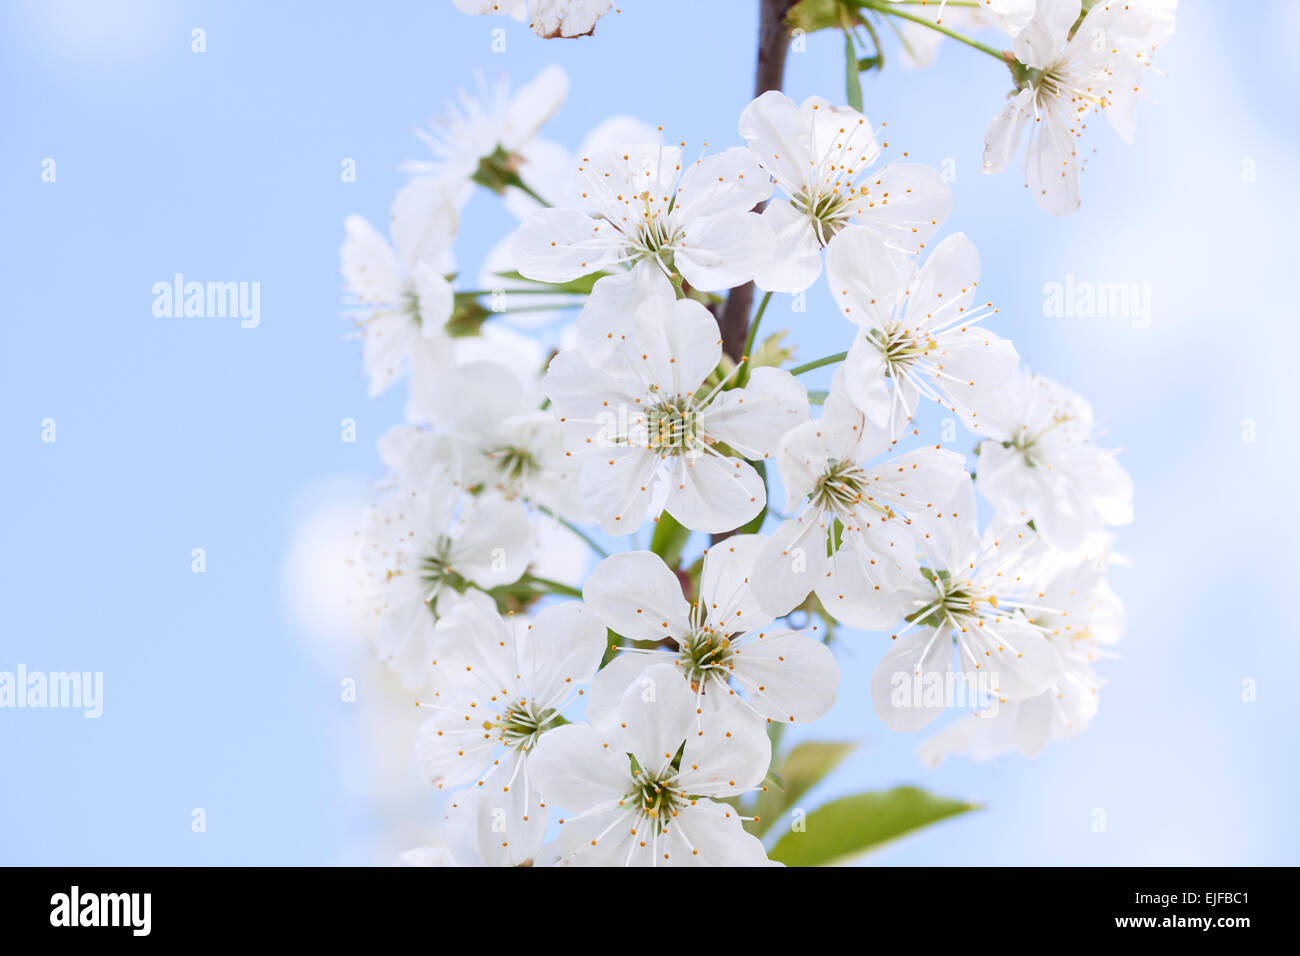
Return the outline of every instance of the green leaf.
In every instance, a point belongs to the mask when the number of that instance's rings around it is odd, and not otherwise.
[[[793,29],[801,29],[808,33],[822,29],[839,26],[841,24],[845,7],[841,0],[801,0],[788,11],[785,19],[786,25]]]
[[[790,330],[780,330],[766,337],[753,351],[748,360],[749,369],[760,367],[774,367],[778,368],[792,360],[795,354],[795,347],[781,344]]]
[[[848,105],[860,113],[863,108],[863,100],[857,53],[855,47],[851,30],[844,29],[846,98]]]
[[[829,773],[859,745],[855,742],[839,741],[813,741],[800,744],[791,750],[771,772],[777,784],[767,786],[754,803],[750,815],[758,817],[757,821],[746,824],[748,830],[758,836],[765,834],[783,815],[792,806],[817,783]]]
[[[570,281],[561,283],[544,282],[540,280],[530,279],[515,271],[494,272],[496,276],[518,282],[526,282],[545,287],[549,290],[571,293],[575,295],[589,295],[596,281],[608,274],[602,271],[597,271]],[[527,290],[517,290],[522,294]]]
[[[864,793],[837,799],[814,810],[806,818],[802,832],[786,832],[769,854],[770,858],[790,866],[820,866],[846,862],[912,831],[950,817],[980,808],[976,805],[934,795],[915,787],[905,786],[886,791]]]
[[[651,542],[651,550],[662,558],[669,568],[675,570],[679,565],[684,548],[691,534],[690,529],[684,527],[665,510],[659,517],[654,529]]]

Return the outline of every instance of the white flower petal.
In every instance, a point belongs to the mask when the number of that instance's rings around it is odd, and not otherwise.
[[[897,639],[873,674],[870,684],[872,697],[877,714],[891,730],[905,732],[915,731],[931,722],[945,709],[944,688],[950,685],[953,668],[953,649],[948,627],[938,629],[923,628]]]
[[[745,387],[726,390],[720,393],[701,416],[703,426],[710,436],[724,442],[750,460],[773,457],[786,433],[808,421],[809,404],[806,390],[789,372],[771,367],[759,367],[752,370]]]
[[[676,784],[689,794],[711,797],[736,796],[758,786],[767,774],[771,756],[771,746],[763,725],[750,713],[739,707],[726,708],[714,712],[713,719],[706,719],[696,728],[694,698],[679,672],[678,682],[689,704],[689,735],[684,737],[685,745]]]
[[[669,479],[669,488],[665,506],[671,515],[687,528],[710,533],[718,533],[738,528],[758,515],[766,502],[766,489],[762,479],[749,463],[740,459],[705,453],[694,457],[684,455],[677,458]]]
[[[547,706],[557,707],[581,685],[587,683],[597,671],[608,644],[606,628],[594,611],[575,601],[545,607],[537,614],[527,633],[522,657],[527,683],[533,699]]]
[[[627,354],[629,362],[643,381],[656,387],[663,399],[691,396],[721,360],[721,338],[717,321],[705,306],[692,299],[675,300],[653,295],[641,303],[635,314],[633,324],[634,335],[615,347]]]
[[[869,228],[851,226],[836,235],[827,248],[828,283],[836,304],[848,319],[864,329],[884,330],[889,324],[894,307],[901,301],[907,288],[908,273],[890,252],[884,240]]]
[[[709,217],[725,212],[749,209],[771,196],[772,188],[769,176],[746,147],[732,147],[720,153],[704,157],[688,167],[677,190],[677,198],[673,208],[687,217],[694,219]]]
[[[789,190],[797,189],[803,182],[804,166],[810,158],[804,117],[799,107],[790,97],[779,91],[769,91],[760,95],[745,108],[739,119],[739,131],[759,162],[766,168]]]
[[[529,758],[529,770],[536,785],[550,807],[562,810],[557,816],[574,815],[598,806],[615,802],[628,792],[631,779],[627,755],[609,744],[618,740],[612,734],[585,724],[569,724],[546,732],[541,737]]]
[[[810,509],[798,517],[784,521],[766,541],[751,574],[751,585],[763,609],[773,617],[783,616],[801,603],[826,574],[827,530],[819,512]]]
[[[857,222],[872,229],[884,238],[889,248],[906,255],[918,253],[949,215],[952,207],[951,191],[939,172],[930,166],[908,163],[890,163],[865,179],[862,188],[867,190],[852,206]]]
[[[660,865],[713,867],[754,867],[775,865],[768,859],[762,841],[745,830],[737,811],[732,807],[709,800],[700,800],[679,812],[667,829],[664,852],[656,863]]]
[[[571,281],[612,266],[622,255],[623,242],[617,230],[607,222],[598,220],[572,209],[552,208],[535,211],[519,227],[512,244],[512,252],[515,269],[526,278],[539,281],[561,283]]]
[[[752,705],[767,719],[783,722],[811,722],[821,717],[835,703],[840,673],[833,654],[824,644],[802,633],[787,629],[772,629],[746,635],[737,641],[733,654],[734,675]]]
[[[754,283],[765,292],[798,293],[808,288],[816,281],[822,270],[821,246],[809,217],[795,209],[788,200],[774,196],[760,215],[773,234],[772,259],[754,275]]]
[[[661,778],[687,739],[697,739],[695,697],[675,664],[665,663],[649,668],[627,688],[616,713],[616,720],[627,746],[625,752],[633,755],[646,773]],[[689,791],[708,795],[710,791]],[[689,766],[683,757],[683,768]]]
[[[490,588],[516,581],[523,573],[535,550],[532,526],[526,509],[518,502],[491,497],[478,500],[464,516],[459,534],[454,539],[448,563],[450,569],[483,588]]]
[[[599,363],[608,358],[626,329],[627,319],[644,300],[653,297],[661,297],[670,301],[675,299],[675,293],[667,277],[659,269],[633,269],[603,277],[596,282],[577,319],[576,328],[578,346],[589,359]]]
[[[705,291],[728,289],[752,280],[767,268],[774,256],[774,238],[766,220],[757,213],[740,210],[729,210],[689,223],[685,228],[675,254],[675,264],[691,287]]]
[[[643,652],[638,650],[624,649],[615,652],[613,659],[598,671],[587,689],[584,715],[587,721],[594,725],[607,725],[614,722],[624,693],[633,682],[637,680],[646,669],[661,663],[671,663],[674,659],[674,654],[666,649],[660,652]]]
[[[683,594],[681,582],[657,554],[647,551],[618,553],[603,560],[594,568],[583,589],[584,603],[611,629],[629,639],[658,641],[666,637],[681,638],[690,632],[690,608]]]
[[[708,626],[723,635],[760,628],[770,623],[771,617],[763,612],[752,589],[750,577],[759,554],[767,540],[756,534],[736,534],[711,545],[705,554],[700,581],[699,599],[705,611]]]
[[[1001,112],[991,121],[985,136],[982,172],[989,174],[999,173],[1004,170],[1017,149],[1025,123],[1033,111],[1034,90],[1027,88],[1009,98]]]
[[[601,523],[602,529],[609,535],[633,534],[645,520],[654,496],[653,484],[661,461],[657,452],[633,447],[603,448],[584,465],[579,477],[579,487],[586,506]]]

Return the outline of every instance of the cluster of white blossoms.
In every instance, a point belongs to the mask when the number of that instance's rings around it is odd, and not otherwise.
[[[527,21],[533,32],[544,38],[587,36],[594,31],[597,21],[612,8],[612,0],[452,0],[458,9],[467,14],[505,15],[521,22]]]
[[[568,89],[563,71],[551,66],[519,90],[483,81],[421,135],[433,158],[404,164],[412,177],[393,203],[389,241],[359,217],[348,218],[341,262],[374,395],[410,375],[406,419],[378,442],[387,476],[357,535],[356,562],[377,652],[429,714],[415,741],[421,774],[446,796],[446,847],[413,850],[402,862],[444,865],[766,865],[768,857],[741,805],[771,783],[774,727],[817,721],[836,704],[841,644],[876,663],[868,688],[878,716],[894,731],[917,731],[950,709],[970,711],[921,744],[920,757],[933,764],[952,754],[1031,753],[1085,729],[1098,707],[1098,665],[1122,632],[1122,610],[1108,583],[1112,527],[1132,520],[1132,485],[1080,395],[1024,368],[980,290],[979,254],[961,232],[935,241],[953,205],[944,179],[926,165],[881,162],[880,132],[856,109],[767,91],[739,114],[737,144],[690,159],[660,131],[623,116],[599,124],[575,152],[538,135]],[[990,155],[1004,162],[1026,117],[1037,116],[1029,150],[1038,157],[1078,131],[1071,101],[1118,110],[1119,93],[1082,94],[1104,69],[1119,82],[1119,64],[1081,44],[1093,19],[1113,36],[1148,36],[1101,2],[1065,40],[1080,5],[1043,0],[1014,36],[1029,68],[1025,87],[990,137]],[[756,335],[774,294],[799,293],[822,281],[836,309],[801,318],[841,330],[844,352],[797,366],[780,335]],[[521,223],[488,257],[476,289],[455,273],[451,250],[467,201],[481,189],[497,194]],[[457,3],[465,11],[529,14],[538,33],[585,33],[610,3]],[[766,294],[750,319],[744,354],[726,354],[721,323],[727,294],[752,283]],[[968,431],[972,459],[925,437],[919,410],[932,402]],[[1036,157],[1032,177],[1059,211],[1066,197]],[[590,549],[586,560],[556,560],[557,535]],[[800,376],[834,366],[828,390],[808,392]]]
[[[996,174],[1007,167],[1028,127],[1024,164],[1025,183],[1039,207],[1056,215],[1070,215],[1080,206],[1079,174],[1085,162],[1087,121],[1102,112],[1114,130],[1128,144],[1134,140],[1137,108],[1146,72],[1152,68],[1152,56],[1173,34],[1177,0],[983,0],[998,25],[1012,41],[1010,65],[1017,89],[987,129],[983,171]]]

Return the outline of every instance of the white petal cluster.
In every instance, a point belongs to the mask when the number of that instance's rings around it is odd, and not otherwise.
[[[356,306],[374,395],[411,370],[406,418],[378,441],[387,476],[357,535],[356,565],[374,621],[372,645],[428,713],[415,744],[421,776],[445,795],[446,841],[403,854],[403,865],[767,865],[767,851],[747,813],[770,780],[777,728],[817,722],[835,706],[840,680],[839,648],[852,642],[875,670],[868,687],[878,716],[893,731],[918,731],[949,710],[970,710],[920,747],[931,765],[953,754],[1031,753],[1083,731],[1098,710],[1099,664],[1121,634],[1124,613],[1109,584],[1110,528],[1132,520],[1132,485],[1080,396],[1023,368],[984,295],[975,245],[959,231],[934,241],[952,206],[947,186],[933,168],[910,163],[876,164],[885,145],[860,112],[813,97],[800,104],[777,92],[760,95],[739,116],[739,143],[690,161],[658,131],[623,116],[599,124],[575,152],[539,136],[568,84],[555,67],[511,95],[504,80],[464,96],[424,138],[433,153],[394,202],[391,244],[358,217],[349,217],[341,264]],[[971,19],[1014,28],[1037,98],[1102,69],[1060,32],[1070,4],[993,4]],[[771,294],[802,293],[823,275],[834,308],[805,318],[842,331],[843,353],[798,366],[772,326]],[[458,279],[450,251],[467,198],[478,187],[500,195],[520,224],[491,251],[476,289]],[[587,33],[609,3],[457,3],[463,10],[527,15],[543,36]],[[724,302],[749,282],[766,292],[746,356],[723,353]],[[967,431],[971,458],[922,436],[921,399],[939,404]],[[1085,20],[1135,41],[1160,27],[1095,4]],[[829,390],[808,392],[798,375],[833,364]],[[570,560],[560,539],[593,552]],[[977,491],[993,517],[982,526]],[[786,500],[769,500],[778,479]]]
[[[400,190],[391,209],[392,244],[364,218],[354,215],[345,220],[346,239],[340,250],[340,262],[353,318],[364,347],[364,360],[372,397],[384,393],[400,375],[421,359],[437,364],[451,351],[444,325],[453,312],[453,290],[445,275],[455,271],[450,249],[458,227],[459,212],[453,195],[445,182],[422,176]]]
[[[584,503],[609,534],[635,533],[657,503],[687,528],[708,532],[731,531],[757,516],[766,504],[765,485],[750,461],[772,456],[784,432],[809,418],[806,390],[787,371],[771,368],[757,369],[743,388],[706,387],[705,382],[723,357],[716,318],[699,302],[651,292],[628,315],[608,330],[598,353],[577,348],[561,352],[550,364],[543,385],[566,435],[566,451],[581,468],[579,486]]]
[[[677,576],[652,552],[627,552],[605,559],[593,570],[584,588],[584,600],[612,630],[634,640],[658,644],[671,639],[676,650],[626,648],[594,681],[586,713],[593,721],[614,716],[624,689],[648,668],[672,660],[695,695],[695,711],[701,715],[700,723],[713,722],[720,711],[737,708],[763,722],[811,722],[822,716],[833,704],[840,674],[832,653],[818,638],[775,624],[775,615],[763,611],[754,588],[753,568],[766,540],[758,535],[734,535],[712,546],[704,555],[698,597],[688,603]]]
[[[491,14],[508,16],[519,22],[527,21],[534,33],[543,38],[572,37],[584,36],[593,33],[598,20],[612,8],[612,0],[452,0],[457,9],[470,15]]]
[[[1028,127],[1024,164],[1025,183],[1038,206],[1060,217],[1074,212],[1080,204],[1079,174],[1083,166],[1084,134],[1089,118],[1103,112],[1117,135],[1130,144],[1135,134],[1137,105],[1153,54],[1173,33],[1177,0],[1098,0],[1084,12],[1080,0],[1041,0],[1004,3],[1008,15],[1000,18],[1012,40],[1018,89],[988,127],[985,143],[983,171],[992,174],[1006,169]]]
[[[769,178],[744,148],[736,146],[722,153],[700,158],[683,169],[682,148],[659,144],[626,144],[581,158],[578,168],[585,208],[549,208],[532,213],[515,236],[513,251],[519,272],[528,278],[559,284],[603,270],[625,267],[631,272],[622,278],[625,283],[648,279],[650,274],[672,275],[675,269],[693,288],[712,292],[748,282],[773,259],[773,237],[763,220],[750,210],[772,193]],[[608,276],[597,284],[617,281]]]
[[[810,286],[821,273],[821,252],[842,229],[854,224],[868,228],[892,253],[907,257],[921,250],[951,211],[951,192],[936,169],[918,164],[892,163],[874,169],[885,144],[864,116],[849,107],[835,106],[814,95],[798,105],[782,92],[770,91],[756,98],[741,115],[740,130],[753,157],[783,190],[783,198],[768,205],[763,214],[777,240],[777,254],[756,281],[760,288],[782,292],[798,292]]]
[[[606,645],[605,629],[589,610],[574,601],[547,607],[530,624],[501,618],[494,608],[466,602],[438,622],[434,645],[432,695],[419,702],[434,713],[418,730],[417,751],[422,771],[436,788],[472,787],[453,795],[448,802],[449,838],[454,852],[458,844],[475,849],[472,855],[485,865],[515,865],[531,859],[540,848],[549,816],[534,768],[536,747],[599,667]]]
[[[1076,551],[1106,526],[1123,525],[1132,521],[1133,484],[1114,453],[1096,444],[1092,410],[1082,396],[1039,375],[1017,376],[995,392],[985,407],[981,433],[987,437],[979,446],[978,490],[993,506],[999,518],[1009,522],[1033,522],[1044,538],[1063,551]]]

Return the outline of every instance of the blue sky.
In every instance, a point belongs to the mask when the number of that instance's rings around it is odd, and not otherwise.
[[[729,147],[751,87],[755,3],[626,0],[590,40],[545,43],[516,23],[460,16],[448,2],[302,3],[29,0],[0,8],[0,174],[9,226],[0,237],[10,321],[0,355],[0,529],[0,669],[103,671],[104,716],[86,721],[78,711],[0,710],[0,863],[383,863],[436,820],[436,803],[401,769],[409,716],[387,724],[338,698],[342,678],[382,694],[360,656],[342,649],[329,615],[303,605],[329,589],[329,570],[305,581],[293,554],[313,556],[381,469],[372,442],[401,415],[401,396],[368,400],[355,344],[344,342],[336,254],[348,212],[382,223],[404,159],[422,155],[412,130],[479,69],[524,80],[550,61],[569,70],[571,95],[546,135],[571,145],[607,114],[634,114],[694,146]],[[825,721],[799,735],[861,738],[863,746],[815,798],[909,782],[985,804],[984,810],[888,847],[874,863],[1297,863],[1295,718],[1287,689],[1297,673],[1295,427],[1288,386],[1299,341],[1286,274],[1296,254],[1296,4],[1251,4],[1188,4],[1142,107],[1133,148],[1094,123],[1080,213],[1058,221],[1033,206],[1017,173],[978,175],[984,129],[1009,87],[1005,71],[984,55],[950,43],[929,71],[864,76],[865,113],[888,124],[891,154],[953,168],[954,211],[944,230],[973,238],[999,322],[1031,367],[1083,391],[1137,483],[1137,522],[1118,541],[1133,567],[1115,572],[1130,626],[1093,728],[1035,759],[920,766],[914,736],[890,734],[875,716],[865,690],[880,647],[869,635],[844,640],[840,702]],[[174,276],[261,283],[261,323],[155,318],[151,286]],[[1070,275],[1086,281],[1151,283],[1151,321],[1045,317],[1044,286]],[[787,90],[842,100],[841,39],[817,36],[789,61]],[[806,359],[844,348],[845,327],[820,289],[801,315],[774,306],[765,323],[790,325]],[[467,208],[457,259],[469,273],[512,220],[489,196]],[[341,419],[357,421],[358,441],[340,441]],[[505,27],[507,50],[493,54],[490,30]],[[192,549],[205,549],[207,572],[191,572]],[[192,29],[206,31],[206,53],[191,52]],[[357,182],[340,180],[345,158],[356,159]],[[42,442],[43,420],[54,419],[57,441]],[[193,809],[205,810],[206,832],[191,829]],[[56,181],[42,182],[43,160],[55,160]],[[1242,702],[1243,680],[1255,681],[1256,702]]]

